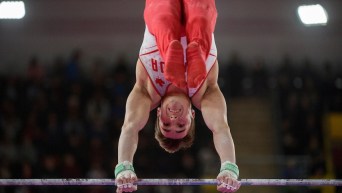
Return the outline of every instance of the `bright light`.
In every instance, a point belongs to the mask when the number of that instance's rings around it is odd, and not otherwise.
[[[328,18],[327,12],[325,10],[321,5],[317,4],[315,5],[303,5],[298,7],[297,11],[300,18],[303,24],[304,23],[306,25],[326,25]]]
[[[24,17],[25,15],[25,6],[23,1],[4,1],[0,3],[0,19],[20,19]]]

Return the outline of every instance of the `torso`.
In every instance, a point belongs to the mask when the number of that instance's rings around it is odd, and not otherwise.
[[[138,84],[145,88],[152,101],[151,110],[158,106],[162,97],[168,94],[169,90],[172,90],[173,85],[164,78],[163,71],[163,67],[164,63],[160,55],[156,45],[154,36],[152,35],[146,30],[142,47],[141,47],[139,59],[137,63],[136,69],[137,83]],[[215,42],[213,37],[213,42],[212,46],[211,51],[206,61],[206,65],[208,73],[206,78],[201,85],[197,88],[187,89],[185,94],[187,94],[191,99],[193,105],[200,109],[200,103],[203,96],[208,87],[212,84],[217,84],[218,69],[218,65],[216,61],[216,56],[217,54]],[[183,47],[186,47],[186,39],[184,36],[181,40]]]
[[[148,75],[146,71],[142,65],[140,60],[138,60],[136,68],[136,76],[137,80],[136,84],[137,84],[146,90],[147,93],[151,99],[152,102],[151,109],[152,110],[160,105],[160,102],[162,98],[155,89],[151,81],[145,81],[149,79]],[[201,109],[201,102],[202,98],[206,91],[208,87],[213,86],[217,84],[218,72],[218,64],[216,61],[215,63],[208,75],[206,79],[203,83],[201,87],[197,92],[191,99],[192,103],[196,108]],[[170,87],[175,87],[172,85],[170,85]]]

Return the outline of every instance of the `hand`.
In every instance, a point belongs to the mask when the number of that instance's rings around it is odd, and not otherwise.
[[[217,177],[218,182],[219,180],[219,185],[217,186],[217,190],[224,193],[236,192],[240,187],[241,184],[240,183],[237,179],[235,175],[231,174],[233,173],[227,170],[223,170],[225,171],[220,172],[218,176]]]
[[[137,185],[134,185],[135,182],[137,182],[137,178],[136,174],[132,171],[131,170],[127,170],[118,174],[118,175],[115,180],[116,182],[117,188],[116,192],[118,193],[127,192],[132,192],[137,190]]]

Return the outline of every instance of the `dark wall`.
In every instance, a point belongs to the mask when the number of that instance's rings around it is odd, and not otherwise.
[[[7,69],[14,71],[22,69],[29,57],[33,54],[39,55],[46,62],[57,55],[64,56],[68,55],[73,48],[79,47],[85,51],[85,58],[102,57],[110,60],[125,52],[134,65],[142,40],[144,28],[143,13],[145,0],[103,0],[99,1],[83,0],[64,0],[60,1],[48,0],[36,0],[34,1],[26,1],[26,16],[21,20],[0,20],[0,70]],[[263,57],[271,61],[279,61],[285,54],[289,54],[295,59],[300,59],[308,57],[320,63],[327,59],[337,63],[342,61],[342,57],[340,53],[342,49],[342,14],[338,9],[342,6],[342,2],[338,0],[331,0],[320,3],[327,8],[330,20],[326,27],[314,27],[308,28],[302,25],[297,18],[296,9],[300,2],[296,1],[252,0],[216,0],[219,15],[215,34],[221,60],[226,60],[232,51],[237,50],[246,60],[251,60],[257,57]]]

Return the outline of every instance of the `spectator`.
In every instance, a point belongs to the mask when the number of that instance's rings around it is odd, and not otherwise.
[[[43,79],[45,75],[45,72],[39,61],[38,57],[34,56],[30,59],[27,70],[27,77],[29,81],[34,82],[41,82]]]
[[[243,95],[242,89],[243,87],[243,81],[245,77],[245,69],[242,62],[240,57],[237,52],[234,52],[231,56],[229,63],[228,61],[228,66],[226,72],[226,78],[225,82],[227,82],[228,95],[232,97],[238,97]]]
[[[83,75],[82,71],[81,70],[81,62],[83,53],[82,52],[80,49],[74,49],[69,60],[67,63],[66,68],[66,76],[67,80],[72,82],[77,81],[82,79]]]

